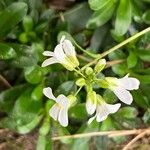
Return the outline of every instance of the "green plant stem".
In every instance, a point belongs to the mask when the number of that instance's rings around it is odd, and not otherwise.
[[[78,49],[79,49],[88,55],[93,58],[95,58],[99,57],[98,54],[94,54],[88,51],[87,51],[84,49],[79,45],[77,43],[74,39],[73,41],[74,43]]]
[[[95,59],[83,67],[82,70],[86,69],[85,68],[94,64],[100,59],[104,57],[110,53],[113,52],[118,49],[130,42],[141,36],[150,31],[150,27],[147,28],[136,34],[129,38],[117,45],[106,51],[101,54],[100,53],[100,57]]]
[[[81,86],[74,95],[75,96],[77,96],[78,92],[79,93],[83,86]]]
[[[84,78],[86,78],[79,70],[75,69],[74,70],[75,72],[80,75]]]
[[[116,50],[130,42],[141,36],[150,31],[150,27],[147,28],[136,34],[129,38],[117,45],[110,49],[105,52],[103,52],[100,56],[101,58],[104,57],[110,53]]]

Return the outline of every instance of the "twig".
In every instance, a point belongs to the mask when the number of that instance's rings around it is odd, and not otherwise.
[[[114,65],[119,64],[125,61],[126,60],[121,59],[120,60],[108,61],[105,68],[108,68]]]
[[[123,149],[124,150],[128,150],[132,144],[133,144],[138,140],[147,134],[150,134],[150,128],[148,131],[148,129],[144,131],[139,134],[128,143]]]
[[[62,136],[52,137],[52,140],[57,141],[55,140],[66,139],[71,139],[80,138],[84,138],[96,136],[102,136],[106,135],[111,138],[113,137],[120,136],[125,136],[130,135],[139,134],[145,131],[150,133],[150,129],[135,129],[133,130],[126,130],[112,131],[108,131],[96,132],[86,133],[78,134],[70,135]]]
[[[0,81],[2,81],[6,87],[11,88],[12,87],[8,81],[0,74]]]

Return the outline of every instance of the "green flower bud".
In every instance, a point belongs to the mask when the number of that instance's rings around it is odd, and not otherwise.
[[[93,74],[93,69],[91,67],[87,67],[85,71],[86,75],[90,75]]]
[[[76,96],[72,95],[68,95],[67,97],[69,100],[69,107],[70,107],[74,106],[77,102],[77,100]]]
[[[85,85],[86,83],[84,78],[80,78],[76,81],[76,85],[81,87]]]
[[[100,59],[96,65],[94,69],[95,73],[97,73],[101,72],[104,68],[106,64],[106,60],[104,59]]]

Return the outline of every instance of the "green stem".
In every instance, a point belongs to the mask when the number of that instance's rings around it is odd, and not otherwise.
[[[87,51],[81,47],[81,46],[77,44],[75,40],[73,40],[73,41],[77,48],[78,48],[82,51],[88,55],[93,58],[96,58],[100,56],[98,54],[94,54],[88,51]]]
[[[83,86],[81,86],[74,95],[75,96],[77,96],[78,92],[79,93]]]
[[[81,72],[76,69],[74,69],[75,72],[80,75],[84,78],[86,78]]]
[[[150,27],[147,28],[138,33],[127,39],[119,44],[104,52],[100,55],[100,58],[104,57],[110,53],[116,50],[130,42],[141,36],[150,31]]]
[[[100,59],[104,57],[110,53],[120,48],[130,42],[141,36],[150,31],[150,27],[147,28],[136,34],[129,38],[117,45],[106,51],[99,55],[101,56],[98,58],[97,58],[86,65],[81,69],[84,70],[85,68],[94,64]]]

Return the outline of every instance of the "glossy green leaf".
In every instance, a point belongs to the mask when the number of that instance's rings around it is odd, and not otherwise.
[[[142,118],[144,122],[144,123],[149,124],[150,124],[150,109],[148,109],[144,114],[144,116]]]
[[[116,114],[118,117],[123,118],[121,117],[129,119],[134,118],[136,117],[138,113],[136,108],[128,106],[127,106],[125,107],[124,107],[120,109],[119,110]]]
[[[74,32],[84,29],[87,22],[90,17],[92,12],[91,11],[89,8],[87,3],[82,3],[65,12],[64,15],[65,20],[67,20],[68,24],[69,31],[72,33],[73,32]],[[81,20],[83,21],[78,21]]]
[[[58,87],[56,92],[59,94],[63,93],[63,94],[67,96],[68,95],[73,91],[75,90],[76,86],[74,81],[67,81],[63,83]]]
[[[12,64],[20,68],[29,67],[37,64],[38,58],[38,52],[33,48],[28,46],[17,44],[11,44],[13,43],[9,44],[12,48],[13,47],[17,54],[17,55],[13,61]]]
[[[21,134],[26,134],[30,132],[32,130],[39,124],[43,117],[42,115],[37,116],[39,115],[35,116],[35,118],[33,118],[33,120],[29,123],[22,126],[17,126],[17,130],[16,128],[17,132],[19,132]]]
[[[120,2],[119,6],[117,10],[117,14],[115,24],[115,30],[116,34],[120,36],[125,34],[129,28],[129,27],[131,23],[132,9],[130,0],[120,0]]]
[[[43,75],[42,68],[38,66],[33,66],[31,67],[25,68],[25,78],[28,82],[32,84],[36,84],[42,81],[43,77]]]
[[[8,45],[3,43],[0,43],[0,59],[1,59],[5,60],[14,58],[16,55],[16,53],[14,49]]]
[[[115,5],[114,0],[110,1],[109,2],[107,5],[107,6],[104,7],[99,10],[95,11],[94,13],[87,23],[87,28],[93,29],[100,26],[104,25],[111,17],[113,14],[115,7]]]
[[[27,4],[26,4],[22,2],[15,2],[17,3],[13,3],[5,9],[0,12],[0,20],[1,18],[0,25],[0,37],[3,36],[4,36],[10,32],[12,28],[14,28],[23,18],[26,15],[27,11]]]
[[[37,117],[39,114],[41,110],[41,103],[40,101],[36,101],[31,98],[31,92],[34,90],[31,88],[29,86],[17,100],[14,106],[12,114],[12,118],[15,120],[17,128],[18,128],[18,131],[20,128],[20,131],[25,132],[33,129],[33,127],[34,127],[39,123],[40,119],[40,117]],[[21,127],[23,127],[22,131],[21,128]]]
[[[128,55],[127,62],[128,68],[132,68],[135,67],[136,63],[137,65],[137,60],[138,60],[136,55],[134,51],[130,50],[129,53],[129,57]]]
[[[116,64],[112,66],[112,68],[113,72],[117,74],[122,76],[126,74],[127,70],[127,66],[126,62],[124,62],[120,64]],[[113,52],[108,55],[110,60],[125,59],[126,57],[126,55],[120,50]]]
[[[106,6],[109,2],[110,1],[112,0],[88,0],[89,5],[91,9],[96,10],[98,10]]]
[[[21,94],[24,90],[25,89],[28,87],[24,85],[18,85],[20,86],[16,86],[4,91],[0,93],[0,110],[3,112],[9,112],[14,108],[12,107],[17,99]]]
[[[43,95],[43,91],[44,85],[42,84],[40,84],[36,87],[35,88],[32,93],[31,96],[34,100],[41,100]]]

